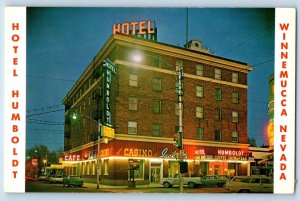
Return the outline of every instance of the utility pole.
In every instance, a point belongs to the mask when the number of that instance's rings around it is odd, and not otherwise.
[[[178,130],[179,137],[178,135],[179,139],[178,147],[179,149],[179,169],[180,167],[180,162],[184,161],[183,160],[183,151],[184,153],[183,146],[183,102],[182,104],[183,89],[182,91],[183,86],[182,82],[183,78],[183,69],[180,65],[178,72],[178,94],[179,112],[179,132]],[[183,180],[182,173],[180,173],[180,192],[183,193]]]
[[[98,140],[97,138],[98,144],[97,155],[96,159],[97,157],[97,189],[99,189],[99,183],[100,175],[101,159],[100,151],[101,141],[101,126],[100,119],[99,117],[98,124]]]

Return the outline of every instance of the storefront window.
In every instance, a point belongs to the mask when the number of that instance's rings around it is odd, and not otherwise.
[[[169,177],[173,177],[175,175],[173,174],[179,173],[179,170],[178,161],[169,161]]]
[[[104,162],[104,175],[108,175],[109,173],[109,159],[105,159]]]
[[[133,178],[131,177],[134,176],[134,179],[138,179],[143,180],[144,178],[144,160],[136,159],[129,159],[129,169],[134,171],[128,171],[128,179]],[[133,174],[132,176],[131,172],[133,172]]]

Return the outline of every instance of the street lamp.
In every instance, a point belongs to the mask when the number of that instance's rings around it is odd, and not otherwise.
[[[43,160],[44,168],[44,174],[47,175],[47,171],[46,167],[47,161],[46,159]]]
[[[183,144],[183,104],[182,100],[183,94],[183,69],[181,66],[177,69],[171,66],[171,65],[157,57],[150,55],[145,55],[159,60],[165,64],[176,74],[177,78],[178,89],[177,93],[178,99],[178,107],[179,113],[178,124],[179,122],[178,137],[177,144],[174,146],[177,146],[179,150],[179,162],[183,162],[184,153]],[[142,57],[140,53],[136,52],[133,55],[133,59],[134,61],[139,63],[142,59]],[[180,192],[183,193],[183,180],[181,172],[180,175]]]
[[[98,121],[97,121],[92,118],[88,116],[82,115],[73,114],[72,118],[75,120],[78,118],[76,117],[84,117],[89,119],[98,124],[98,136],[97,141],[98,145],[97,152],[97,169],[96,173],[97,177],[97,187],[95,188],[99,189],[99,184],[100,186],[99,182],[100,176],[100,165],[101,161],[100,152],[101,136],[101,129],[102,123],[101,125],[100,119],[100,117]]]

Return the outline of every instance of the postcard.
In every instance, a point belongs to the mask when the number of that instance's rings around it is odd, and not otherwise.
[[[5,12],[5,58],[4,81],[5,85],[4,118],[4,168],[5,192],[81,192],[110,193],[260,193],[289,194],[294,192],[295,178],[295,67],[296,10],[292,8],[181,8],[44,7],[6,7]]]

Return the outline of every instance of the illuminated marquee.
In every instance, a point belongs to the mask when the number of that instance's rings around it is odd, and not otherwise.
[[[64,157],[64,161],[81,161],[81,159],[80,155],[65,155]]]
[[[116,74],[116,69],[113,63],[107,59],[105,59],[102,64],[102,66],[106,69],[105,72],[105,85],[104,83],[105,89],[105,121],[104,119],[105,124],[111,126],[111,118],[110,101],[110,93],[112,77],[112,74]]]
[[[149,20],[147,21],[143,20],[145,21],[135,22],[128,22],[116,24],[113,25],[113,34],[122,33],[120,34],[132,35],[141,36],[141,37],[153,40],[157,40],[157,30],[155,26],[155,23]]]

